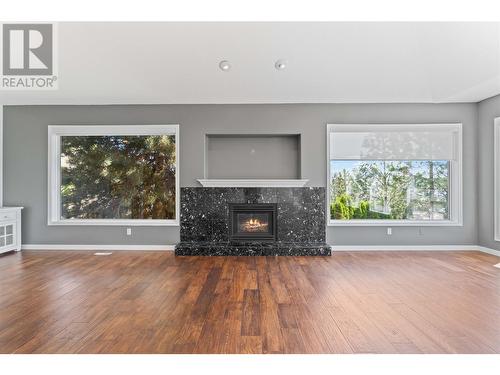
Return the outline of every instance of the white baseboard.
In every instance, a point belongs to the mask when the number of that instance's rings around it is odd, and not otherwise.
[[[402,246],[394,245],[386,246],[388,245],[374,246],[352,246],[332,245],[331,247],[332,251],[482,251],[479,246],[475,245],[416,245]]]
[[[333,252],[350,251],[479,251],[493,255],[500,256],[500,251],[481,246],[473,245],[418,245],[402,246],[392,245],[388,246],[384,245],[376,246],[352,246],[332,245],[331,248]],[[22,250],[59,250],[82,251],[86,250],[91,251],[98,251],[102,250],[107,251],[173,251],[176,245],[72,245],[50,244],[22,244]]]
[[[482,252],[497,256],[499,256],[500,258],[500,250],[497,250],[481,246],[478,246],[478,250]]]
[[[128,251],[173,251],[175,246],[176,245],[73,245],[51,244],[23,244],[21,248],[24,250],[72,250],[81,251],[85,250],[98,251],[102,250],[111,251],[119,251],[123,250]]]
[[[478,251],[497,256],[500,256],[500,251],[498,250],[476,245],[420,245],[400,246],[396,245],[386,246],[342,246],[332,245],[331,248],[333,252],[350,251]]]

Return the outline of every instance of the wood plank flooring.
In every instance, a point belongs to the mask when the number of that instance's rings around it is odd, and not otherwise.
[[[334,253],[332,257],[176,257],[170,252],[115,252],[109,256],[94,256],[92,252],[25,251],[0,257],[0,353],[500,353],[500,269],[492,267],[500,258],[477,252],[354,252]]]

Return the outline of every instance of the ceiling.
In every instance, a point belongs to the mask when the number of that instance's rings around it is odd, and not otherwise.
[[[58,23],[59,90],[50,91],[0,91],[0,104],[69,104],[240,103],[417,103],[476,102],[500,93],[500,23],[339,23]],[[273,66],[278,59],[287,59],[287,68],[278,72]],[[228,60],[232,66],[228,72],[221,71],[218,66],[221,60]]]

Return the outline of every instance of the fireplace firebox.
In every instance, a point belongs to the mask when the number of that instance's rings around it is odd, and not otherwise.
[[[276,241],[277,237],[277,204],[237,204],[229,203],[229,240],[233,241]]]

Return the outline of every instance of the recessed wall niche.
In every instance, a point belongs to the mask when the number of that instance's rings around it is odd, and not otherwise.
[[[205,178],[210,179],[301,179],[301,161],[300,134],[207,134],[205,148]]]

